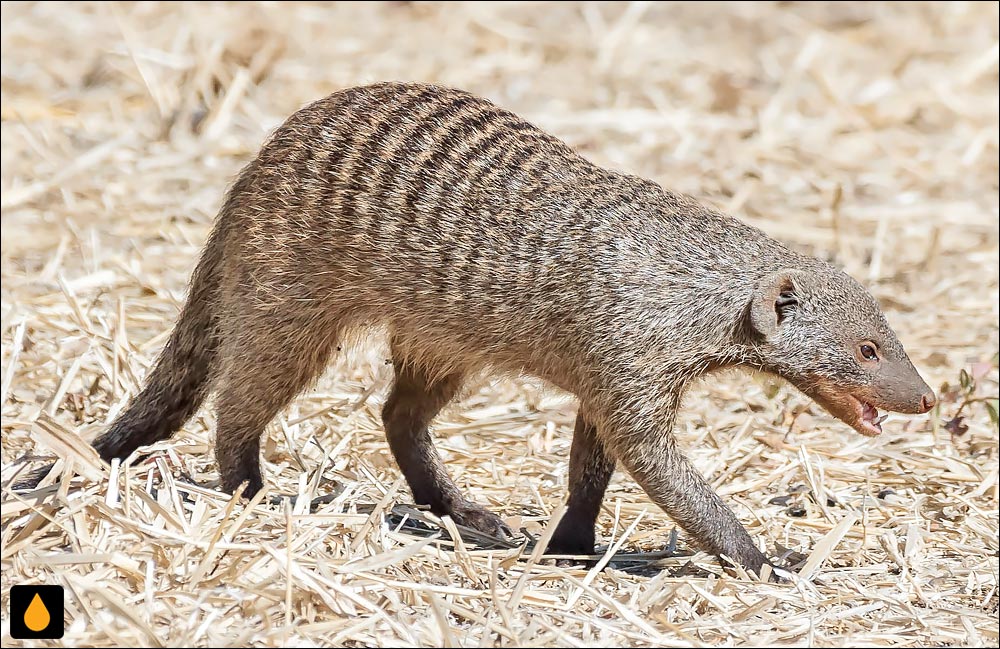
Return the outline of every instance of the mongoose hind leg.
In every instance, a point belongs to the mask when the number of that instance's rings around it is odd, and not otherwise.
[[[594,554],[595,526],[606,489],[615,469],[616,461],[598,437],[596,426],[587,417],[584,407],[581,405],[576,420],[571,449],[569,467],[569,494],[567,508],[547,548],[548,554]]]
[[[416,503],[429,506],[432,512],[438,515],[448,515],[457,523],[498,538],[514,536],[511,531],[496,514],[465,498],[448,474],[436,450],[427,425],[455,395],[461,386],[463,377],[459,372],[442,376],[431,375],[400,356],[394,348],[393,359],[395,382],[382,411],[382,418],[392,454],[404,475]]]
[[[286,310],[281,316],[256,319],[249,315],[227,339],[222,349],[222,371],[218,381],[216,453],[223,490],[232,494],[244,480],[249,484],[242,494],[249,498],[263,487],[260,463],[260,438],[267,424],[302,390],[318,376],[326,366],[336,342],[338,330],[326,318],[289,318]]]

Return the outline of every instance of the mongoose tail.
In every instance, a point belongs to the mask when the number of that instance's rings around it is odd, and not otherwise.
[[[144,386],[106,431],[92,443],[104,460],[125,459],[140,447],[169,438],[198,410],[209,391],[219,343],[216,315],[223,248],[223,232],[218,227],[211,235],[190,281],[188,297],[171,335],[146,379]]]
[[[105,462],[117,458],[124,460],[138,448],[169,438],[196,412],[209,392],[219,341],[216,315],[224,245],[224,232],[221,226],[227,220],[219,218],[219,223],[210,236],[189,282],[187,299],[168,341],[160,353],[154,366],[147,376],[144,387],[130,402],[104,433],[91,443]],[[13,484],[15,490],[34,488],[55,465],[48,464],[29,473]]]

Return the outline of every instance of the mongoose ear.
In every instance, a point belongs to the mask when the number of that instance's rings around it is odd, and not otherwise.
[[[801,271],[786,269],[771,274],[762,279],[754,294],[749,313],[750,323],[754,330],[765,337],[771,337],[783,322],[793,317],[800,304],[800,293],[795,280],[802,275]]]

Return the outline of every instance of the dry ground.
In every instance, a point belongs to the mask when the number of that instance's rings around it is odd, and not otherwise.
[[[102,467],[25,499],[4,488],[2,511],[3,644],[32,644],[10,640],[6,601],[13,583],[60,583],[68,588],[66,645],[590,645],[812,644],[821,646],[993,644],[998,642],[998,441],[987,408],[996,407],[998,331],[998,13],[996,3],[884,4],[448,4],[395,2],[384,4],[4,4],[2,10],[2,413],[4,481],[18,471],[25,453],[77,455],[76,468],[90,468],[76,438],[94,436],[138,387],[183,300],[185,282],[229,179],[253,154],[267,132],[300,105],[341,87],[383,79],[429,80],[468,88],[522,113],[603,164],[633,171],[716,204],[801,249],[833,258],[873,289],[916,363],[943,398],[932,417],[891,417],[881,438],[863,440],[790,389],[741,376],[717,377],[691,394],[677,434],[757,539],[811,556],[794,585],[761,584],[726,574],[702,554],[684,577],[675,574],[689,559],[671,559],[642,574],[555,567],[508,550],[486,551],[440,536],[429,540],[396,530],[381,514],[410,499],[388,454],[377,416],[388,376],[378,352],[365,347],[337,362],[315,391],[304,396],[271,427],[264,456],[271,493],[340,494],[311,512],[258,502],[248,505],[182,482],[213,480],[211,409],[206,409],[149,460],[110,481]],[[539,535],[564,498],[574,403],[525,380],[509,380],[482,386],[441,418],[436,433],[458,483],[516,525]],[[666,546],[672,525],[628,478],[618,475],[599,521],[604,544],[623,542],[623,550],[649,552]]]

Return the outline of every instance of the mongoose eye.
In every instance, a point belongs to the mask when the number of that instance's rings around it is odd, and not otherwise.
[[[879,361],[878,356],[875,348],[873,345],[865,343],[860,346],[860,353],[862,357],[866,360],[871,361]]]

